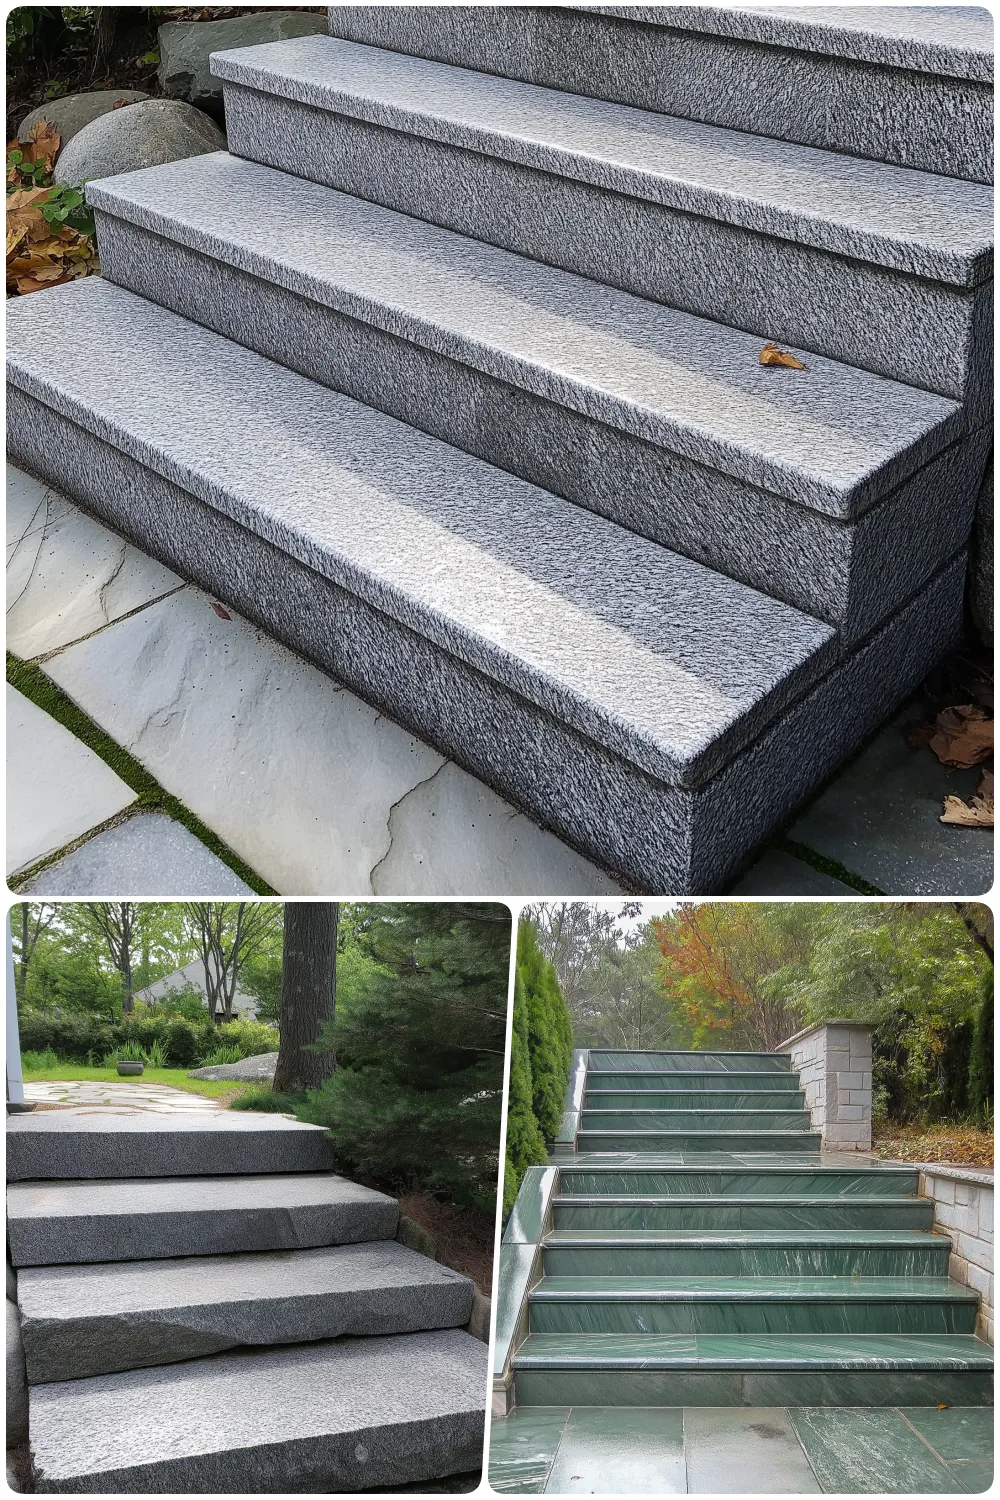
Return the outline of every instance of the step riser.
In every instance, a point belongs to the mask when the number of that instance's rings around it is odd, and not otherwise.
[[[949,1247],[946,1242],[939,1247],[931,1244],[910,1250],[829,1246],[735,1246],[642,1248],[632,1247],[546,1247],[542,1255],[545,1275],[770,1276],[948,1276]]]
[[[333,1147],[325,1132],[225,1131],[144,1133],[133,1135],[124,1132],[102,1135],[87,1131],[42,1135],[7,1130],[7,1181],[162,1177],[166,1176],[233,1175],[325,1171],[335,1168]]]
[[[680,1196],[717,1194],[727,1197],[788,1195],[792,1197],[815,1195],[821,1197],[842,1195],[850,1202],[897,1198],[918,1193],[919,1181],[918,1173],[846,1172],[823,1170],[758,1173],[751,1170],[703,1169],[697,1172],[651,1171],[586,1171],[564,1167],[559,1175],[560,1192],[566,1195],[599,1195]]]
[[[708,1111],[723,1109],[758,1111],[787,1111],[804,1109],[804,1096],[800,1090],[785,1089],[773,1091],[724,1092],[720,1090],[707,1090],[702,1092],[681,1088],[674,1091],[632,1090],[614,1090],[606,1089],[588,1090],[584,1097],[584,1111],[616,1109],[621,1110]]]
[[[647,298],[956,399],[982,399],[988,358],[989,289],[962,290],[704,218],[509,161],[322,110],[227,82],[224,91],[229,147],[234,154],[286,171],[294,164],[295,174]],[[986,409],[969,411],[975,422],[986,420]]]
[[[516,1371],[515,1380],[516,1403],[521,1406],[734,1406],[757,1407],[798,1406],[883,1406],[992,1405],[992,1374],[980,1371],[912,1371],[881,1368],[869,1371],[709,1371],[694,1373],[647,1371],[619,1371],[597,1368],[579,1371]]]
[[[339,6],[330,8],[330,33],[340,38],[583,95],[930,172],[985,183],[993,182],[993,89],[987,84],[748,42],[558,8],[486,7]],[[777,117],[773,100],[783,100]]]
[[[553,1211],[555,1228],[581,1230],[626,1229],[879,1229],[891,1228],[930,1229],[933,1221],[933,1205],[928,1201],[915,1200],[911,1203],[840,1201],[836,1203],[794,1206],[783,1204],[704,1204],[674,1207],[669,1201],[649,1206],[605,1204],[563,1206],[556,1202]]]
[[[745,1132],[738,1137],[720,1134],[686,1134],[682,1131],[607,1132],[581,1130],[576,1138],[579,1153],[680,1151],[695,1153],[791,1152],[806,1155],[820,1155],[820,1137],[804,1131],[787,1135]]]
[[[76,498],[128,539],[203,586],[443,751],[611,871],[643,889],[709,892],[724,884],[768,835],[877,727],[959,635],[966,563],[961,557],[886,627],[705,786],[695,791],[668,787],[553,719],[269,544],[22,392],[8,390],[8,445],[13,459]]]
[[[757,1054],[745,1052],[686,1052],[672,1051],[628,1053],[591,1049],[588,1058],[587,1088],[593,1087],[593,1081],[615,1077],[624,1080],[615,1087],[644,1086],[646,1078],[670,1076],[680,1074],[684,1077],[696,1075],[742,1073],[748,1071],[780,1075],[777,1084],[784,1080],[794,1087],[799,1087],[797,1074],[791,1072],[790,1059],[784,1055],[772,1053]]]
[[[734,1110],[730,1113],[725,1111],[671,1109],[607,1110],[584,1110],[581,1129],[589,1131],[641,1131],[647,1129],[729,1131],[810,1130],[811,1118],[806,1110],[767,1111],[763,1110]]]
[[[857,521],[848,524],[674,452],[661,448],[389,333],[99,211],[97,233],[105,277],[323,384],[364,402],[666,546],[841,628],[847,642],[862,638],[917,588],[967,539],[989,440],[988,431],[950,447]],[[956,498],[951,506],[939,504],[944,491]]]
[[[739,1090],[749,1093],[780,1093],[783,1098],[795,1099],[801,1092],[797,1075],[766,1072],[750,1076],[726,1072],[661,1072],[638,1073],[596,1072],[589,1069],[586,1081],[587,1097],[626,1092],[638,1094],[668,1092],[673,1095],[690,1092],[696,1097],[701,1094],[711,1095]]]
[[[824,1303],[793,1300],[749,1302],[645,1302],[637,1298],[634,1303],[562,1303],[532,1302],[530,1309],[531,1332],[558,1334],[634,1333],[639,1334],[900,1334],[973,1334],[977,1312],[973,1304],[958,1301],[877,1303],[859,1302]]]

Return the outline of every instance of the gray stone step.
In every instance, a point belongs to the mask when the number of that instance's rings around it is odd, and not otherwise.
[[[322,1342],[293,1348],[240,1351],[165,1367],[32,1387],[30,1395],[31,1444],[39,1493],[333,1493],[385,1488],[479,1469],[482,1457],[488,1364],[488,1346],[459,1330]]]
[[[993,181],[993,39],[991,19],[985,8],[927,7],[653,6],[495,7],[337,5],[329,8],[330,34],[353,41],[624,104],[979,182]]]
[[[651,890],[702,891],[716,887],[892,710],[958,636],[965,565],[960,555],[862,646],[846,654],[831,628],[397,421],[330,391],[96,277],[18,301],[8,312],[8,441],[15,459],[78,499],[127,536],[214,592],[430,741],[608,868]],[[143,381],[121,381],[124,366],[142,367]]]
[[[218,152],[91,186],[105,277],[274,359],[839,627],[846,640],[862,638],[967,541],[989,440],[986,428],[972,440],[954,442],[963,417],[956,403],[817,356],[792,380],[759,365],[756,337],[618,291],[252,162]]]
[[[335,1164],[330,1139],[322,1128],[272,1115],[205,1110],[186,1114],[128,1114],[96,1110],[84,1113],[56,1111],[9,1116],[7,1122],[7,1181],[34,1179],[112,1178],[279,1173],[329,1171]]]
[[[247,157],[701,316],[970,403],[971,421],[984,421],[988,403],[992,196],[988,187],[644,111],[320,36],[214,55],[213,68],[224,80],[229,149]]]
[[[38,1384],[164,1364],[247,1345],[290,1344],[349,1335],[383,1335],[465,1325],[471,1314],[474,1290],[469,1279],[391,1240],[304,1250],[100,1264],[26,1268],[20,1272],[18,1291],[29,1383]]]
[[[332,1174],[293,1175],[173,1178],[13,1183],[7,1188],[8,1232],[12,1263],[17,1267],[149,1259],[176,1256],[303,1248],[394,1237],[398,1216],[397,1200]]]

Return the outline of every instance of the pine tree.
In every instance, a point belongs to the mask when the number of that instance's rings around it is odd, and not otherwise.
[[[528,1039],[528,1012],[523,981],[519,970],[515,978],[508,1105],[503,1193],[503,1211],[505,1219],[512,1207],[525,1172],[529,1166],[544,1164],[547,1159],[545,1143],[533,1110],[532,1081]]]
[[[561,1124],[572,1057],[572,1025],[554,967],[543,955],[532,923],[526,920],[519,923],[517,969],[524,989],[528,1028],[528,1046],[532,1081],[533,1109],[542,1134],[548,1142],[555,1138]]]
[[[975,1018],[969,1068],[968,1091],[969,1105],[972,1112],[978,1115],[983,1114],[992,1101],[994,1094],[994,1070],[993,1047],[994,1021],[994,995],[993,972],[992,967],[983,975],[980,999]]]

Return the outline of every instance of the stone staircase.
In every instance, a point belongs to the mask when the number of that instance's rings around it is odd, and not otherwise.
[[[524,1244],[522,1309],[506,1308],[513,1393],[518,1407],[922,1406],[992,1404],[992,1349],[973,1336],[979,1299],[948,1277],[950,1239],[931,1232],[933,1204],[919,1197],[917,1169],[822,1152],[787,1057],[770,1053],[589,1052],[575,1156],[545,1170],[549,1185],[526,1181],[505,1238]]]
[[[472,1311],[473,1286],[465,1277],[396,1243],[397,1201],[335,1175],[326,1133],[278,1116],[198,1112],[169,1116],[65,1112],[13,1115],[7,1129],[8,1229],[29,1387],[29,1440],[36,1488],[41,1492],[278,1493],[351,1491],[435,1481],[482,1466],[487,1347],[462,1330]]]
[[[823,10],[812,19],[735,7],[339,7],[330,10],[331,32],[217,55],[231,150],[91,185],[104,276],[21,299],[9,308],[9,439],[13,456],[404,723],[634,889],[682,892],[718,890],[920,680],[960,635],[967,543],[990,440],[992,38],[978,11]],[[776,340],[798,352],[805,371],[761,367],[761,344]]]

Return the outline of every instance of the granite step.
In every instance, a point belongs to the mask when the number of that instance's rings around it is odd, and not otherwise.
[[[707,1090],[700,1092],[686,1088],[659,1090],[620,1088],[588,1090],[584,1095],[583,1111],[620,1110],[652,1110],[661,1112],[690,1111],[725,1111],[729,1110],[775,1112],[786,1113],[804,1108],[804,1095],[800,1089],[762,1090]]]
[[[783,381],[758,363],[759,338],[636,297],[252,162],[218,152],[91,185],[87,193],[96,213],[104,277],[281,363],[836,626],[846,642],[860,638],[887,616],[966,542],[989,434],[958,441],[963,418],[957,403],[827,360],[813,358],[803,380]]]
[[[30,1391],[31,1447],[39,1493],[336,1493],[416,1484],[481,1468],[488,1366],[488,1346],[457,1329],[314,1343],[290,1348],[237,1351],[163,1367],[35,1386]]]
[[[336,5],[329,8],[330,33],[344,39],[541,85],[740,130],[984,183],[993,181],[993,33],[987,10],[946,8],[722,6],[442,7]]]
[[[529,1294],[530,1329],[535,1333],[611,1333],[690,1334],[695,1333],[808,1334],[972,1334],[975,1328],[978,1300],[976,1293],[943,1277],[906,1278],[889,1276],[860,1278],[820,1277],[637,1277],[607,1275],[545,1277]]]
[[[395,1242],[383,1240],[315,1249],[21,1269],[18,1279],[18,1297],[29,1384],[69,1380],[186,1360],[236,1347],[299,1343],[352,1335],[387,1335],[466,1325],[472,1312],[473,1288],[468,1278]]]
[[[787,1130],[810,1129],[810,1113],[804,1109],[752,1109],[748,1108],[686,1109],[675,1107],[670,1109],[658,1108],[599,1109],[585,1108],[582,1114],[582,1128],[586,1130],[616,1129],[639,1130],[663,1128],[681,1130]]]
[[[986,421],[993,209],[987,186],[588,98],[318,35],[213,55],[212,71],[223,80],[229,147],[235,153],[678,308],[960,400],[975,397],[974,422]]]
[[[951,644],[960,628],[965,559],[961,555],[861,647],[845,652],[830,627],[294,373],[97,277],[12,304],[8,318],[8,439],[14,460],[73,496],[119,531],[321,665],[634,887],[689,892],[715,889],[876,726]],[[142,368],[143,381],[121,381],[122,368]]]
[[[728,1092],[735,1089],[753,1092],[785,1091],[796,1096],[801,1091],[797,1075],[766,1070],[752,1071],[699,1071],[623,1072],[589,1069],[586,1078],[587,1093],[632,1091],[675,1092],[686,1090],[694,1092]]]
[[[517,1402],[526,1406],[640,1405],[783,1406],[989,1405],[992,1400],[993,1349],[973,1336],[950,1334],[879,1335],[853,1334],[529,1334],[513,1358]]]
[[[544,1238],[543,1261],[545,1275],[690,1276],[828,1276],[853,1277],[864,1276],[947,1276],[951,1242],[947,1237],[910,1229],[877,1229],[859,1230],[784,1229],[706,1232],[702,1230],[553,1230]]]
[[[49,1110],[7,1117],[7,1180],[225,1175],[329,1171],[335,1164],[330,1138],[322,1128],[271,1115],[205,1111],[190,1114],[128,1115],[113,1111],[94,1110],[88,1113]]]
[[[286,1250],[395,1237],[399,1208],[395,1199],[337,1176],[317,1174],[10,1183],[7,1194],[9,1254],[14,1267],[157,1259],[167,1256],[212,1255],[246,1251]]]
[[[726,1229],[863,1229],[897,1228],[930,1229],[933,1222],[933,1205],[929,1200],[910,1197],[865,1199],[854,1196],[824,1197],[814,1194],[803,1196],[756,1194],[643,1196],[638,1194],[583,1196],[562,1193],[552,1200],[553,1220],[556,1229]]]
[[[770,1075],[768,1086],[783,1079],[795,1088],[799,1088],[798,1075],[792,1073],[790,1058],[782,1054],[735,1051],[693,1051],[674,1049],[654,1051],[632,1051],[613,1049],[590,1049],[588,1056],[587,1087],[594,1078],[605,1079],[610,1076],[624,1078],[624,1086],[637,1086],[651,1076],[669,1076],[672,1087],[674,1075],[681,1074],[686,1078],[692,1075],[744,1074],[749,1071]]]
[[[752,1166],[735,1167],[707,1166],[690,1164],[665,1167],[649,1166],[640,1159],[627,1164],[603,1167],[567,1165],[560,1168],[559,1191],[571,1195],[653,1196],[696,1193],[700,1195],[716,1194],[725,1197],[761,1194],[774,1198],[785,1196],[877,1200],[917,1195],[919,1187],[919,1171],[912,1167],[886,1167],[849,1169],[818,1164],[806,1167],[769,1164],[766,1160]]]
[[[682,1130],[660,1129],[634,1130],[580,1129],[577,1135],[577,1149],[580,1154],[592,1153],[680,1151],[687,1153],[746,1153],[775,1152],[812,1155],[821,1152],[821,1138],[820,1133],[805,1130],[727,1131],[721,1129],[701,1130]]]

